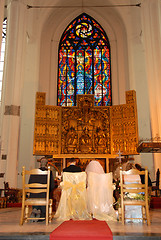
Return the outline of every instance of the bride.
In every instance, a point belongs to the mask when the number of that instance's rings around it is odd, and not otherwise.
[[[93,216],[93,218],[95,218],[99,220],[103,220],[107,221],[116,220],[117,218],[116,213],[113,207],[113,189],[114,191],[113,182],[113,178],[112,173],[105,173],[102,166],[101,165],[98,161],[92,160],[87,166],[85,170],[85,171],[87,175],[87,206],[88,210]]]

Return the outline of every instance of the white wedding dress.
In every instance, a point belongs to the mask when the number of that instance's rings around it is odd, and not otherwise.
[[[113,189],[114,191],[112,173],[104,173],[100,174],[93,172],[88,172],[88,176],[87,199],[87,204],[88,210],[93,216],[93,218],[100,220],[109,221],[118,219],[117,218],[116,213],[113,207]]]

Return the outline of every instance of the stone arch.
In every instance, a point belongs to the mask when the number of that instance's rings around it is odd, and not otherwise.
[[[122,20],[116,10],[107,8],[103,9],[84,8],[83,10],[80,8],[74,9],[76,8],[61,8],[63,9],[54,10],[44,23],[41,36],[40,59],[39,84],[39,91],[47,92],[47,104],[57,105],[57,82],[58,60],[58,52],[59,42],[63,32],[69,23],[79,15],[84,11],[85,12],[96,20],[102,26],[106,33],[109,39],[111,48],[111,58],[112,90],[112,94],[113,104],[117,104],[124,103],[125,99],[125,91],[129,89],[128,71],[128,59],[127,42],[126,31]]]

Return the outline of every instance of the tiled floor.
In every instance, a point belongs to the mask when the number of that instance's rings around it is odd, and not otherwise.
[[[53,219],[51,224],[47,225],[46,227],[45,222],[33,223],[26,223],[22,226],[19,225],[20,216],[21,208],[4,208],[0,209],[0,234],[1,236],[6,234],[25,233],[39,233],[48,234],[54,230],[55,228],[61,224],[61,222],[57,222]],[[136,234],[140,233],[142,235],[156,235],[161,237],[161,209],[158,209],[154,210],[150,210],[151,221],[151,225],[149,227],[145,224],[140,223],[138,224],[134,224],[128,223],[123,226],[121,222],[108,222],[108,224],[112,231],[114,236],[115,235],[132,234]]]

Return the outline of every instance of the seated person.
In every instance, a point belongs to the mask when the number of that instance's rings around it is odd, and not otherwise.
[[[140,164],[135,164],[135,168],[140,171],[144,171],[146,170],[139,165]],[[148,186],[151,187],[152,185],[152,183],[148,172]],[[145,176],[141,175],[140,177],[141,179],[141,183],[144,184],[145,184]]]
[[[46,206],[33,206],[33,208],[32,212],[31,217],[37,217],[44,218],[46,215]],[[29,182],[29,184],[34,183],[40,183],[44,184],[47,183],[47,176],[45,175],[30,175]],[[47,165],[48,161],[44,156],[40,161],[40,167],[39,169],[43,171],[47,170]],[[52,171],[50,171],[50,185],[49,194],[49,198],[52,198],[52,192],[54,188],[54,181],[52,173]],[[44,198],[46,197],[46,193],[44,192],[45,193],[41,192],[43,193],[30,193],[30,198]],[[37,221],[45,221],[40,219],[40,220]]]
[[[76,166],[76,159],[74,158],[70,158],[68,162],[68,166],[67,167],[63,169],[63,173],[67,172],[72,173],[77,173],[82,172],[81,168],[78,166]],[[54,190],[54,195],[55,193],[54,199],[56,203],[55,211],[56,210],[57,210],[60,200],[61,194],[61,190],[60,181],[59,183],[59,187]],[[58,215],[58,211],[57,214],[55,215]],[[61,203],[60,204],[61,206]]]
[[[82,172],[81,168],[78,166],[76,166],[76,159],[75,158],[71,158],[70,160],[69,158],[69,166],[63,169],[63,172]]]
[[[101,165],[98,161],[91,161],[87,166],[85,171],[87,174],[87,204],[88,210],[93,216],[93,218],[95,218],[99,220],[103,220],[107,221],[116,220],[117,216],[115,211],[113,207],[113,189],[114,191],[113,184],[113,180],[112,173],[105,173],[102,166]]]

